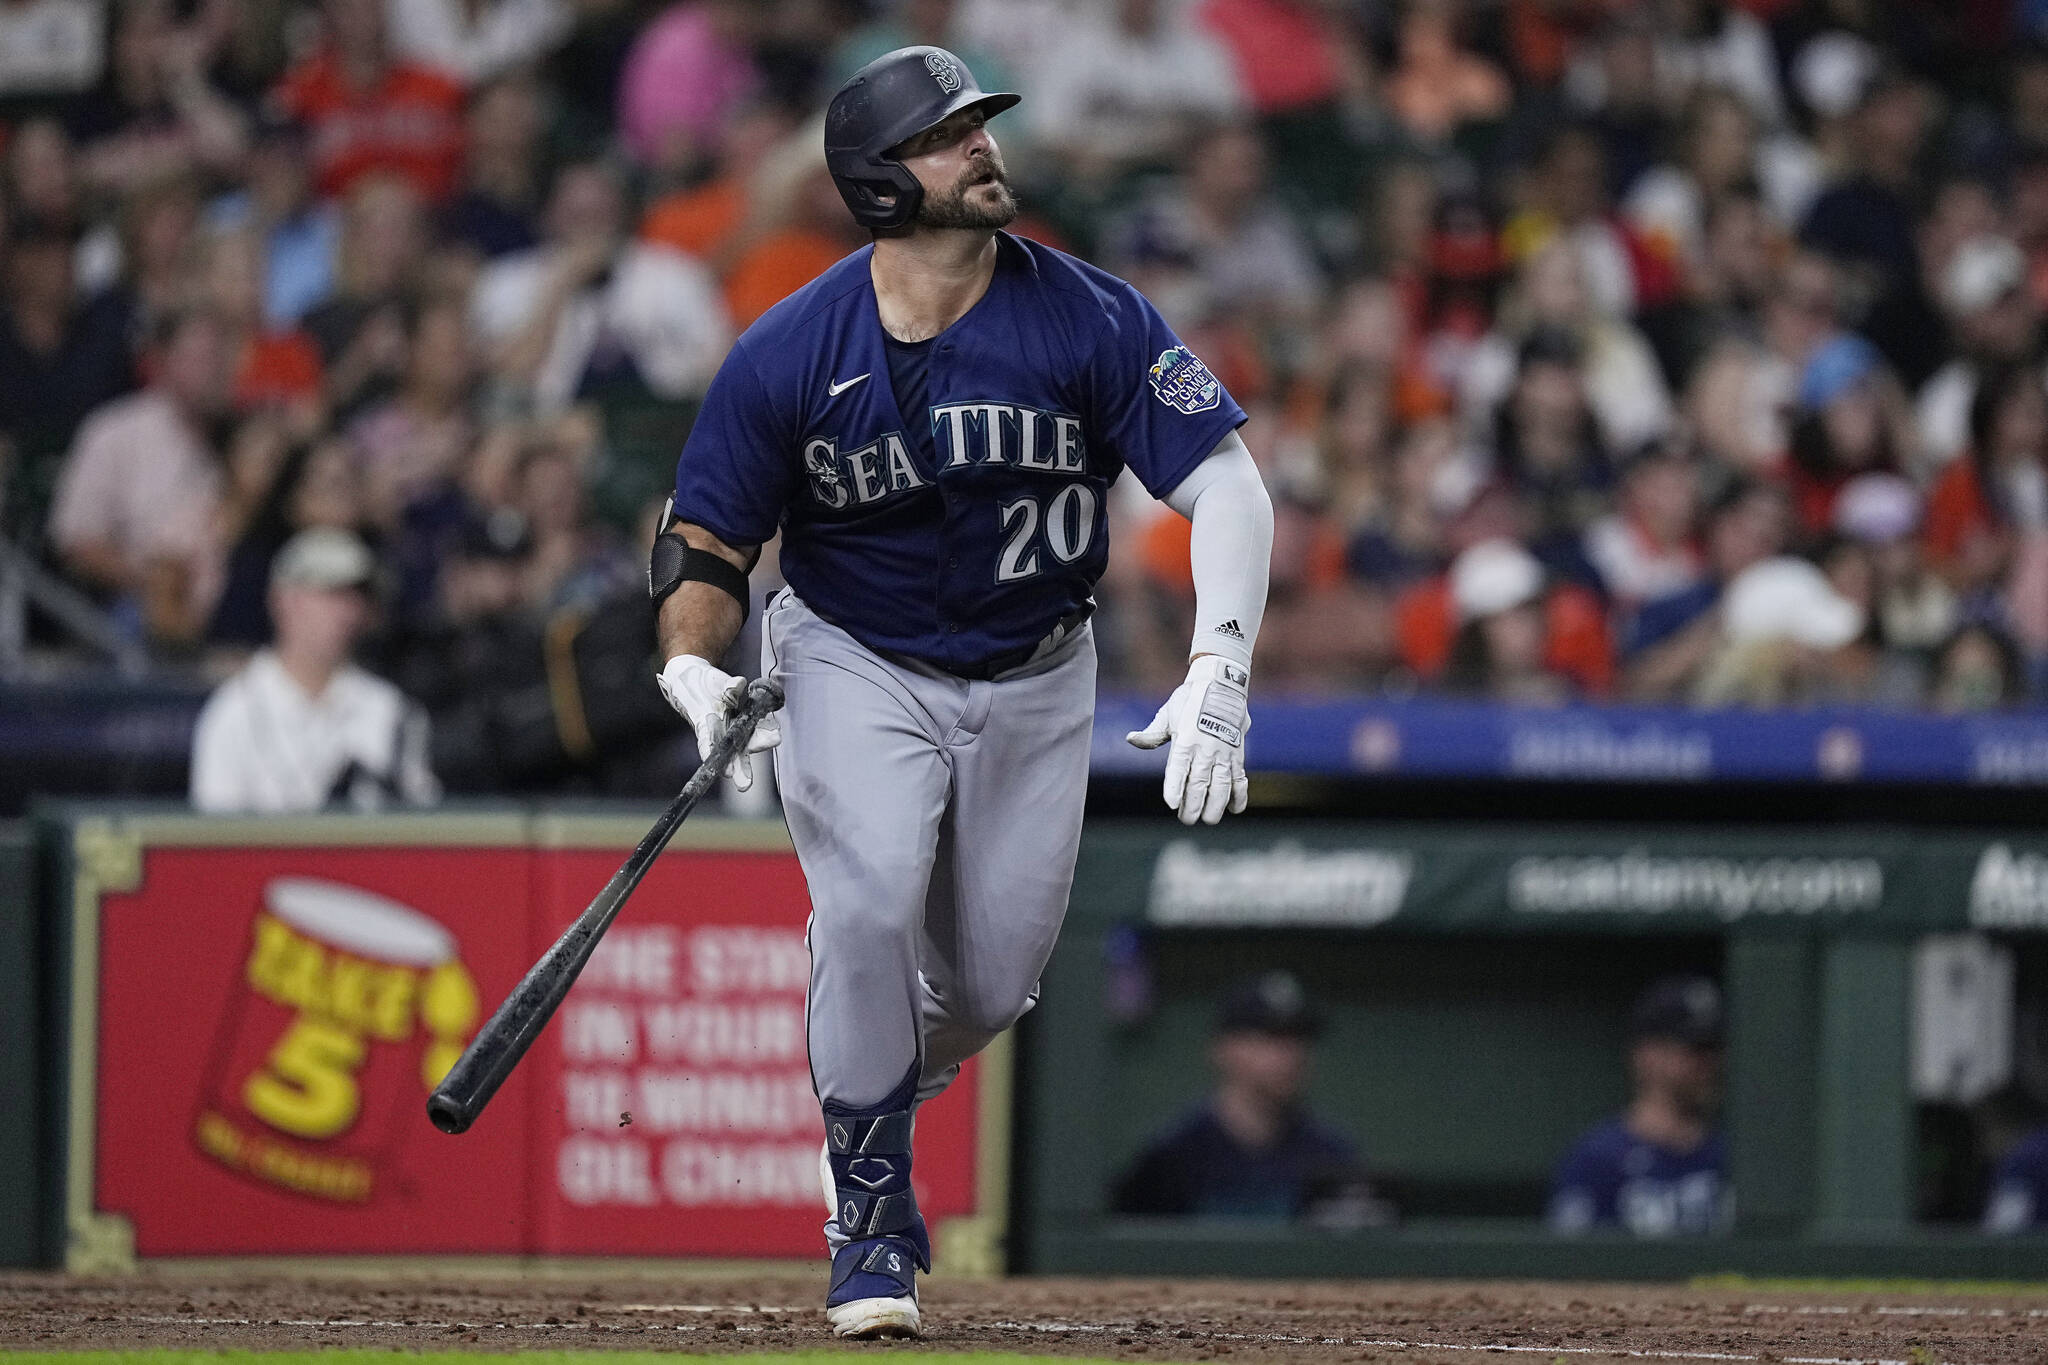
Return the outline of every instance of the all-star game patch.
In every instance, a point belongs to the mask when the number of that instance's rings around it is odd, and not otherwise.
[[[1201,360],[1185,347],[1168,347],[1149,369],[1149,382],[1157,397],[1163,402],[1184,414],[1193,415],[1217,408],[1221,395],[1220,383]]]

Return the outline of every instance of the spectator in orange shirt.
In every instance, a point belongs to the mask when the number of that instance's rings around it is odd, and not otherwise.
[[[388,45],[382,0],[323,0],[326,40],[311,56],[289,71],[271,96],[279,111],[308,124],[317,185],[323,195],[341,195],[368,173],[387,170],[405,178],[430,202],[443,199],[452,187],[462,154],[462,95],[458,84],[436,70],[395,59]]]
[[[1450,572],[1411,586],[1395,604],[1395,626],[1401,661],[1427,684],[1446,682],[1462,627],[1476,620],[1516,608],[1532,608],[1540,624],[1541,670],[1564,681],[1567,694],[1604,698],[1611,690],[1616,669],[1612,641],[1601,604],[1591,591],[1575,583],[1555,581],[1511,533],[1523,514],[1510,491],[1498,484],[1480,492],[1454,529],[1455,538],[1468,547],[1452,563]],[[1468,645],[1467,682],[1476,677],[1487,684],[1481,690],[1500,687],[1531,701],[1552,691],[1551,684],[1525,672],[1519,623],[1496,627],[1499,660]],[[1534,565],[1534,588],[1508,594],[1499,584],[1522,584],[1531,577],[1527,565]]]
[[[1306,0],[1208,0],[1198,8],[1197,20],[1224,41],[1235,59],[1240,84],[1259,115],[1288,114],[1331,103],[1340,97],[1348,83],[1347,55],[1331,7]]]
[[[226,329],[233,384],[232,403],[239,412],[273,405],[299,408],[307,430],[317,423],[322,367],[319,351],[307,333],[297,329],[272,330],[265,326],[263,288],[266,275],[262,239],[254,228],[217,230],[203,240],[204,293]]]
[[[1486,540],[1465,550],[1453,564],[1448,579],[1449,601],[1456,625],[1443,672],[1443,686],[1452,693],[1500,702],[1553,705],[1569,699],[1576,688],[1556,657],[1554,629],[1545,592],[1545,572],[1533,555],[1512,540]]]
[[[1971,445],[1967,457],[1951,462],[1931,490],[1925,540],[1932,560],[1965,599],[1995,589],[2010,564],[2015,533],[2048,531],[2048,395],[2044,395],[2038,367],[2020,363],[1986,377],[1972,401],[1970,417]]]
[[[728,273],[748,217],[757,178],[777,152],[795,140],[817,161],[814,130],[799,131],[799,123],[790,113],[771,101],[752,101],[734,114],[721,139],[716,172],[703,183],[667,194],[649,205],[641,222],[640,237],[700,259],[722,277]]]
[[[724,294],[736,328],[743,328],[861,244],[864,238],[846,213],[836,187],[824,165],[812,166],[794,188],[786,218],[739,255],[724,283]]]

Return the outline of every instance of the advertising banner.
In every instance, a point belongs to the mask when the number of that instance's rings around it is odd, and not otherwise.
[[[806,1060],[804,1009],[810,959],[803,935],[809,905],[800,870],[791,852],[694,851],[661,859],[637,894],[629,920],[615,924],[527,1064],[537,1090],[531,1186],[535,1194],[535,1249],[549,1254],[612,1253],[799,1258],[821,1247],[820,1121]],[[977,1068],[971,1065],[954,1086],[920,1112],[915,1176],[919,1206],[935,1224],[974,1212]],[[550,936],[572,920],[615,868],[617,853],[577,850],[543,854],[540,888]]]
[[[1827,707],[1763,710],[1608,705],[1516,706],[1441,697],[1311,699],[1261,694],[1252,701],[1253,730],[1246,757],[1253,771],[1422,778],[1649,783],[1747,782],[1930,783],[2037,788],[2048,784],[2048,717],[2014,713],[1950,716],[1865,707]],[[1099,706],[1093,743],[1093,771],[1099,776],[1158,772],[1160,760],[1122,742],[1125,732],[1146,725],[1161,699],[1111,694]]]
[[[1317,928],[1495,932],[1713,932],[1736,929],[1817,933],[1914,933],[1967,930],[2048,931],[2048,840],[2020,833],[1884,829],[1586,829],[1547,826],[1300,822],[1244,825],[1197,837],[1142,824],[1094,827],[1084,845],[1076,905],[1117,906],[1162,928]]]
[[[468,1133],[449,1138],[428,1123],[424,1101],[489,1013],[605,881],[640,830],[633,822],[419,816],[223,822],[181,818],[81,822],[73,833],[72,1070],[68,1259],[75,1270],[118,1268],[138,1257],[289,1255],[602,1255],[808,1258],[822,1254],[821,1127],[806,1065],[807,892],[780,826],[705,823],[658,860],[545,1033]],[[918,1194],[940,1241],[966,1269],[988,1269],[999,1238],[1006,1077],[983,1059],[919,1116]]]

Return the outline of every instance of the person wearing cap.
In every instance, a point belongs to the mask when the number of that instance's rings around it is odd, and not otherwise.
[[[1970,411],[1979,383],[1986,374],[2012,365],[2029,365],[2038,383],[2045,377],[2038,356],[2042,317],[2033,292],[2027,286],[2027,261],[2019,246],[2000,234],[1980,233],[1960,242],[1937,277],[1938,299],[1949,321],[1956,354],[1919,389],[1915,411],[1921,456],[1929,467],[1945,467],[1970,446]]]
[[[1954,629],[1960,616],[1955,592],[1929,565],[1920,534],[1924,504],[1919,488],[1897,474],[1869,473],[1850,481],[1836,502],[1834,532],[1867,554],[1872,581],[1871,604],[1879,637],[1888,653],[1909,651],[1920,660],[1928,659]]]
[[[1146,1148],[1115,1184],[1110,1204],[1115,1212],[1135,1216],[1337,1221],[1354,1225],[1388,1221],[1389,1211],[1370,1194],[1353,1141],[1312,1116],[1305,1103],[1311,1048],[1323,1021],[1296,976],[1276,969],[1234,983],[1221,1002],[1208,1055],[1217,1080],[1211,1093]]]
[[[1638,1000],[1631,1016],[1630,1099],[1625,1111],[1588,1129],[1557,1166],[1547,1216],[1551,1230],[1568,1236],[1610,1228],[1642,1237],[1698,1236],[1727,1232],[1732,1204],[1724,1143],[1714,1121],[1721,1091],[1724,1021],[1721,994],[1714,981],[1702,976],[1672,976],[1655,981]]]
[[[1817,538],[1828,531],[1840,491],[1852,478],[1869,471],[1897,471],[1904,465],[1911,434],[1897,385],[1877,348],[1869,340],[1851,333],[1837,333],[1812,352],[1802,368],[1796,392],[1798,415],[1792,428],[1789,477],[1797,521],[1806,533]]]
[[[1808,560],[1781,555],[1751,565],[1729,582],[1720,606],[1721,645],[1694,688],[1695,704],[1777,706],[1798,702],[1852,700],[1861,693],[1867,680],[1868,651],[1861,648],[1869,618],[1863,608],[1839,591],[1824,572]]]
[[[1547,667],[1543,567],[1524,547],[1507,539],[1492,539],[1470,547],[1455,560],[1450,571],[1450,597],[1458,620],[1442,680],[1449,691],[1503,701],[1548,704],[1567,700],[1571,690],[1565,678]]]
[[[439,785],[427,765],[427,722],[423,712],[394,687],[350,663],[350,652],[369,622],[369,594],[376,568],[368,548],[352,533],[325,527],[303,530],[282,547],[272,569],[270,603],[276,640],[212,693],[200,714],[194,738],[189,790],[194,807],[209,813],[276,813],[316,811],[333,806],[366,811],[392,803],[427,805],[439,799]]]

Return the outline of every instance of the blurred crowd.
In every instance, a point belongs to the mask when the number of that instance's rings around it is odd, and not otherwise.
[[[1977,712],[2048,696],[2048,6],[2013,0],[301,0],[0,0],[0,531],[85,592],[162,663],[225,674],[278,631],[272,561],[296,532],[341,530],[373,552],[360,656],[433,716],[435,770],[458,789],[559,780],[672,725],[653,688],[641,574],[652,521],[701,394],[736,332],[861,242],[821,163],[818,109],[847,72],[896,45],[941,42],[1024,104],[995,124],[1034,235],[1133,280],[1238,396],[1279,511],[1273,603],[1258,653],[1265,688],[1749,705],[1847,701]],[[1098,628],[1107,679],[1161,692],[1179,678],[1192,596],[1184,523],[1137,493],[1122,499]],[[51,621],[30,618],[33,644],[60,644]]]

